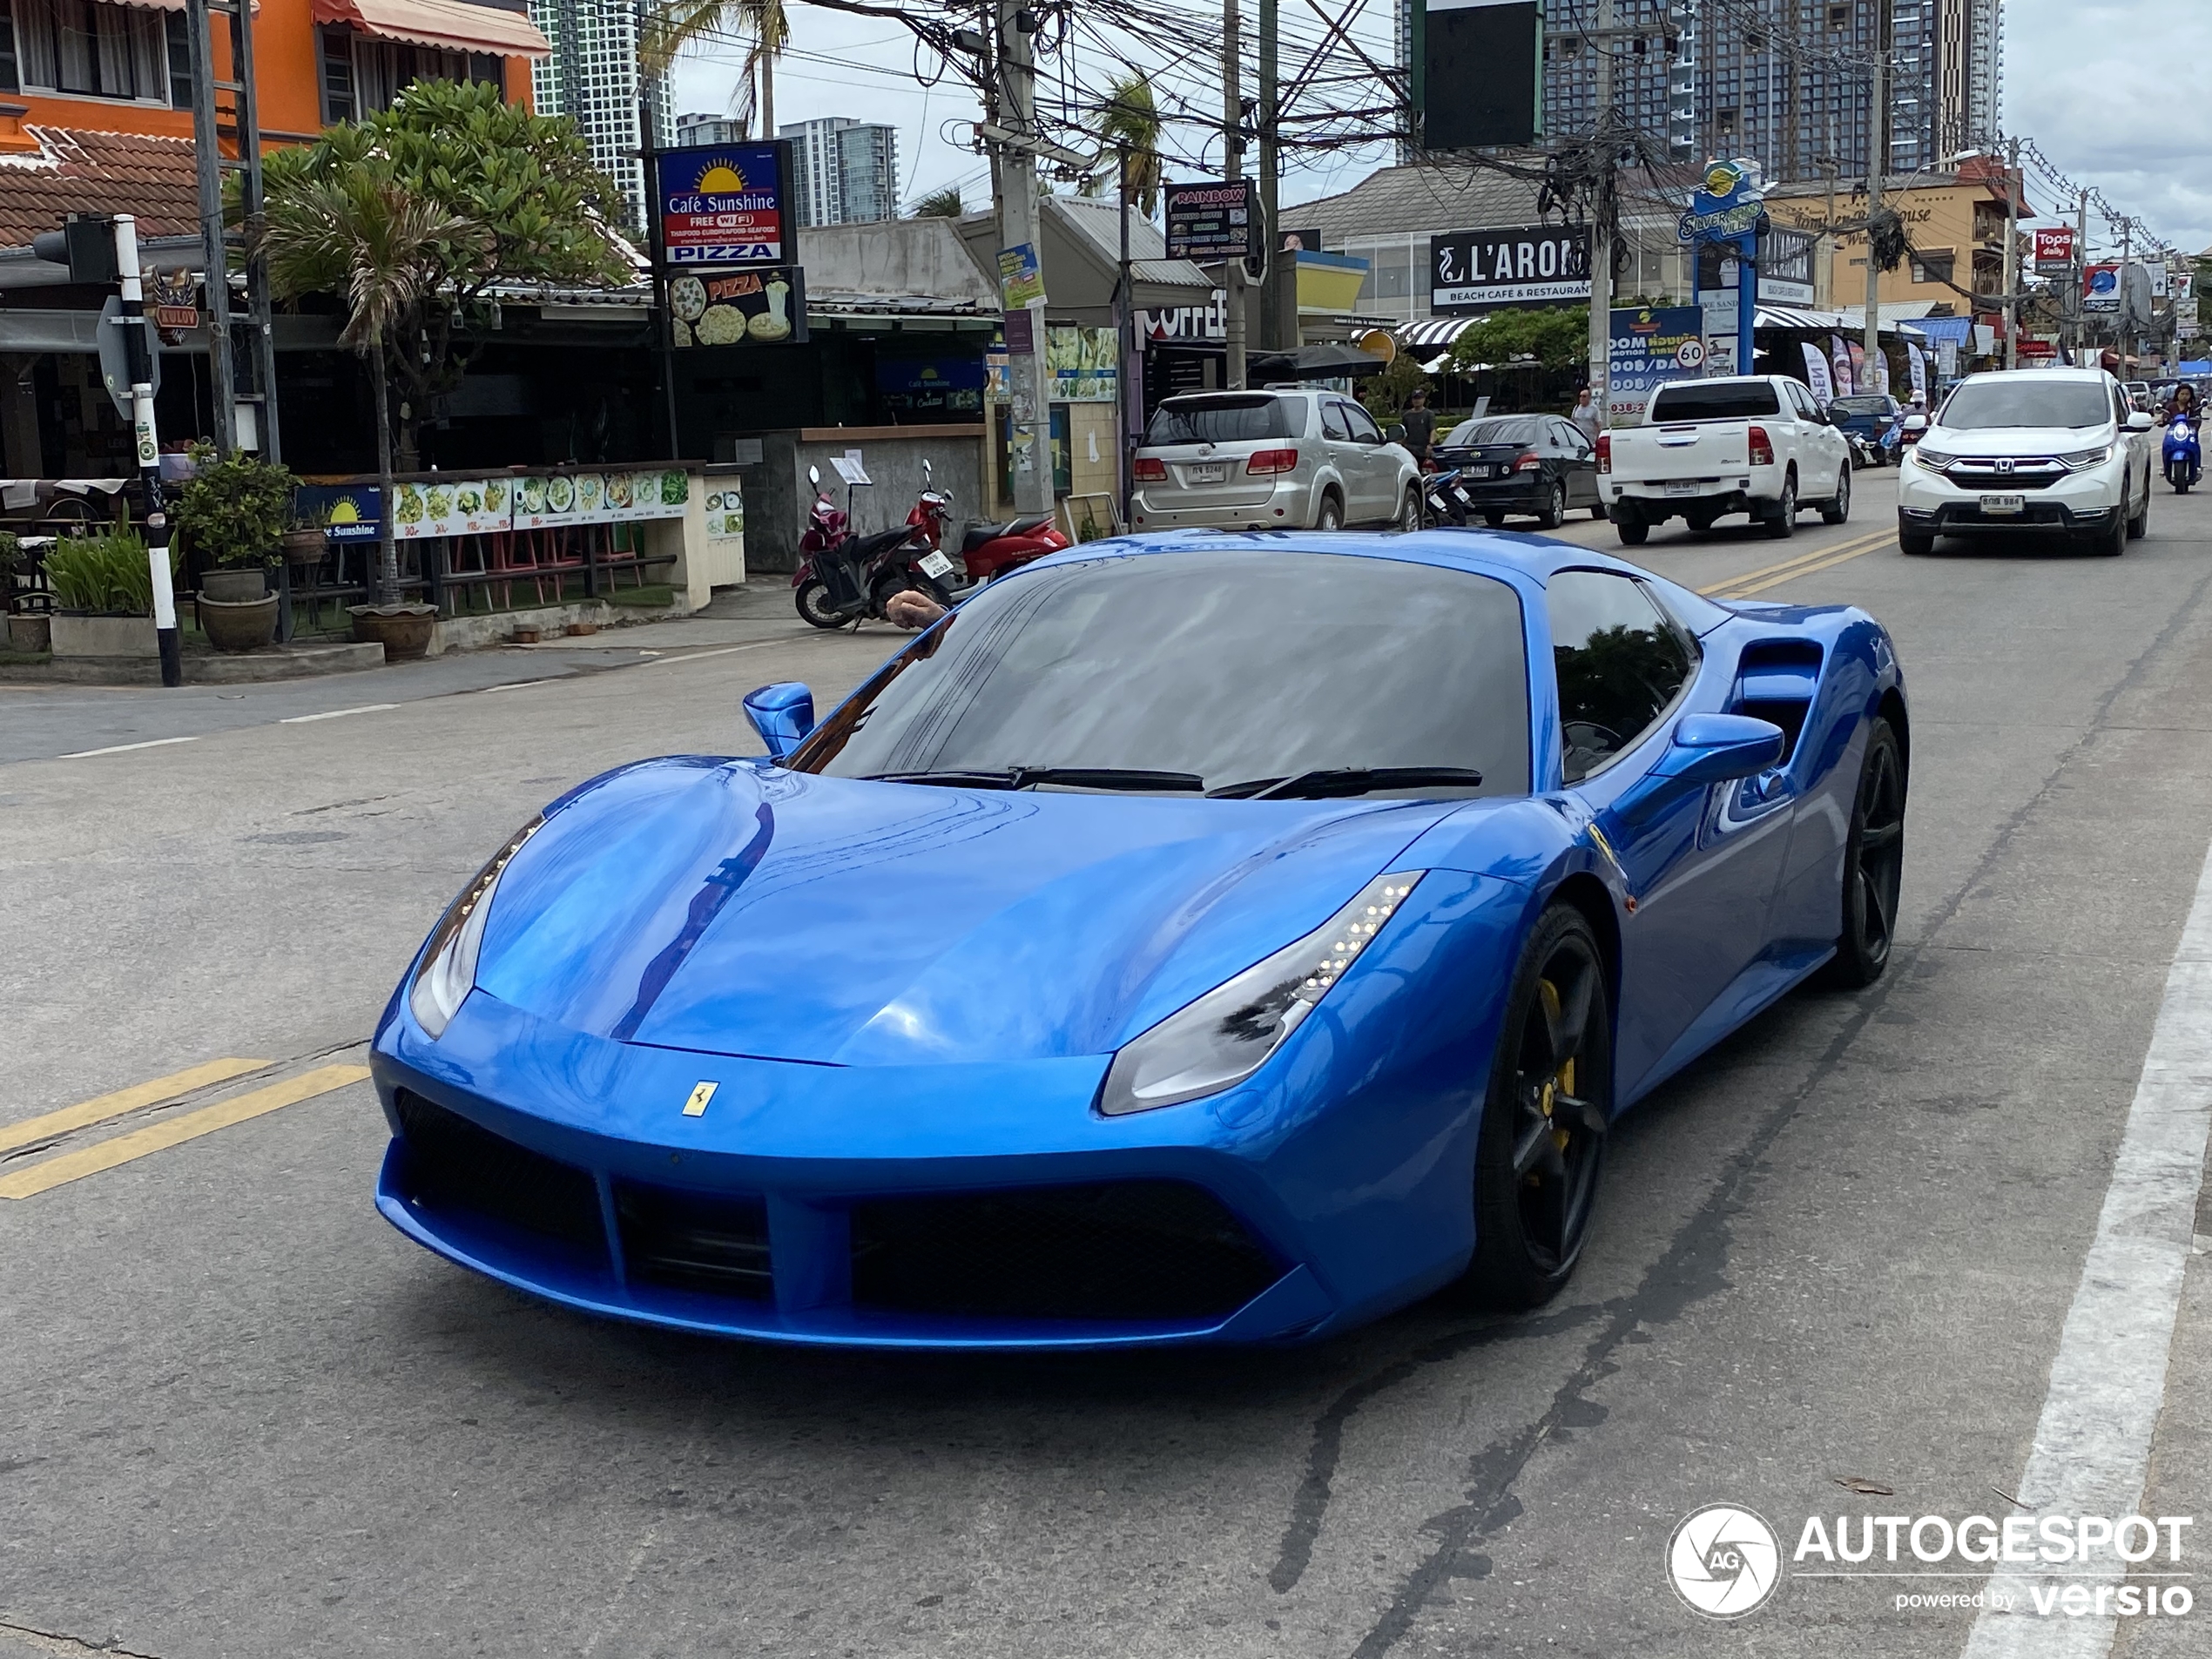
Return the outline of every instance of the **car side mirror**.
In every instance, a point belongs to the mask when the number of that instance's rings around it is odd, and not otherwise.
[[[802,682],[782,682],[762,686],[745,695],[742,703],[746,716],[772,759],[781,761],[795,751],[816,724],[811,688]]]
[[[1925,431],[1929,423],[1926,416],[1915,414],[1905,416],[1903,422],[1904,430],[1918,433]]]
[[[2133,432],[2146,432],[2153,429],[2155,423],[2153,418],[2148,412],[2138,410],[2129,414],[2127,423],[2127,429]]]
[[[1726,782],[1753,776],[1779,763],[1785,751],[1783,729],[1769,721],[1737,715],[1691,713],[1679,719],[1668,748],[1653,769],[1655,774],[1696,785]]]
[[[820,483],[820,475],[818,466],[810,465],[807,475],[810,484],[819,489]]]
[[[1385,436],[1388,442],[1403,442],[1406,435],[1406,429],[1402,423],[1394,423],[1386,428]]]
[[[934,472],[931,461],[927,457],[924,457],[921,462],[921,468],[926,482],[934,481]]]

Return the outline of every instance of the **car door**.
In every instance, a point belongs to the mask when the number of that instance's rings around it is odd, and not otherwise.
[[[1379,428],[1363,407],[1350,400],[1341,400],[1342,411],[1358,455],[1365,506],[1354,510],[1352,516],[1386,521],[1394,518],[1398,510],[1399,466],[1396,453],[1386,445]]]
[[[1322,434],[1322,450],[1330,469],[1336,474],[1343,500],[1345,522],[1357,523],[1369,513],[1365,502],[1364,455],[1353,442],[1341,399],[1330,395],[1318,400]]]
[[[1585,434],[1570,421],[1554,417],[1547,421],[1559,458],[1557,464],[1567,491],[1566,500],[1570,507],[1590,507],[1599,503],[1595,461],[1595,452]]]
[[[1566,787],[1581,799],[1635,906],[1623,933],[1617,1081],[1624,1093],[1676,1059],[1676,1052],[1766,950],[1774,895],[1788,847],[1795,798],[1784,791],[1769,797],[1773,774],[1719,786],[1684,786],[1654,775],[1674,725],[1687,712],[1734,712],[1736,664],[1705,658],[1696,640],[1633,578],[1615,571],[1566,570],[1552,577],[1547,590]]]
[[[1786,401],[1794,425],[1799,466],[1799,500],[1823,500],[1834,494],[1843,461],[1838,448],[1841,435],[1824,421],[1809,392],[1799,383],[1791,379],[1784,382]]]

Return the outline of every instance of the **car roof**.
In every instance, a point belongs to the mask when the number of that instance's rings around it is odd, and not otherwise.
[[[2047,368],[1979,371],[1963,378],[1959,384],[1998,379],[2011,381],[2027,379],[2045,381],[2070,381],[2101,382],[2113,379],[2107,371],[2098,368],[2054,366]]]

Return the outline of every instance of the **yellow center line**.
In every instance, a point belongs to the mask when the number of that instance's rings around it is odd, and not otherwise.
[[[1878,548],[1894,539],[1894,530],[1885,529],[1858,539],[1809,551],[1774,564],[1737,574],[1726,579],[1696,590],[1702,596],[1713,597],[1735,591],[1750,583],[1763,582],[1769,578],[1783,579],[1804,568],[1811,568],[1838,556],[1852,556]]]
[[[289,1105],[354,1083],[369,1076],[368,1069],[357,1064],[330,1065],[88,1147],[44,1160],[0,1179],[0,1199],[25,1198]]]
[[[1747,585],[1735,585],[1729,597],[1740,598],[1752,597],[1767,590],[1811,574],[1820,572],[1875,551],[1895,541],[1892,535],[1871,545],[1845,550],[1767,580]]]
[[[270,1066],[271,1060],[233,1058],[219,1059],[19,1123],[0,1125],[0,1153],[185,1095],[198,1089]]]

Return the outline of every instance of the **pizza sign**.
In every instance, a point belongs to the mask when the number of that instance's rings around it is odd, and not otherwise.
[[[722,265],[778,264],[784,261],[786,244],[783,146],[774,144],[738,144],[664,152],[656,158],[663,246],[669,264]]]

